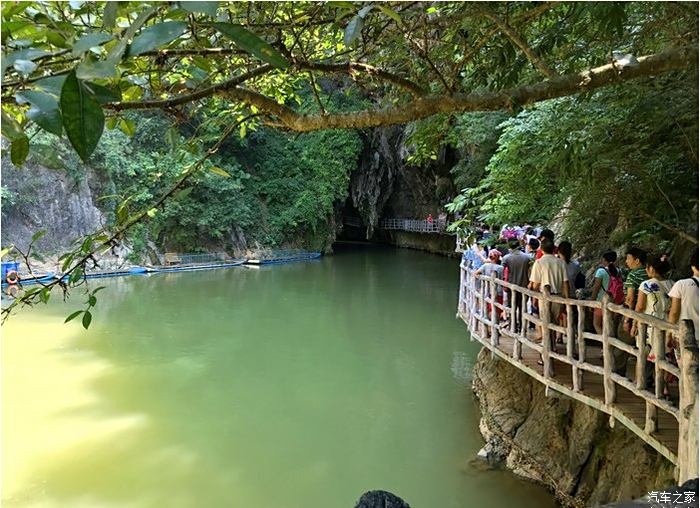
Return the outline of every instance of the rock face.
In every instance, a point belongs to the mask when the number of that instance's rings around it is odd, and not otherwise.
[[[86,178],[76,182],[65,173],[28,163],[21,169],[14,167],[7,156],[2,161],[2,185],[9,193],[9,197],[4,196],[2,210],[2,246],[13,244],[25,251],[33,234],[41,230],[46,230],[46,234],[37,243],[37,248],[46,253],[57,253],[70,245],[72,239],[99,229],[104,222],[104,216],[94,204],[94,196]]]
[[[367,237],[406,247],[442,253],[454,252],[454,239],[449,247],[443,246],[444,240],[422,238],[430,235],[400,234],[377,232],[376,227],[380,218],[404,218],[421,219],[430,214],[437,218],[444,210],[443,205],[453,197],[456,191],[449,170],[455,165],[458,155],[451,149],[442,147],[436,160],[421,166],[413,166],[407,161],[413,149],[408,143],[410,128],[402,125],[372,129],[367,136],[358,168],[351,174],[350,195],[352,206],[360,216],[367,227]]]
[[[574,400],[558,395],[546,397],[543,385],[505,362],[491,358],[487,350],[482,348],[473,379],[473,389],[479,401],[482,415],[480,430],[486,442],[486,449],[491,459],[502,463],[516,474],[546,485],[565,506],[591,506],[618,501],[639,498],[666,485],[674,485],[674,466],[667,460],[622,426],[609,427],[607,415]]]

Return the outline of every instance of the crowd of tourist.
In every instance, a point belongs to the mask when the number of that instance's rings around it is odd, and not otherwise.
[[[542,292],[546,287],[550,294],[570,298],[586,298],[602,301],[606,294],[611,302],[635,311],[674,323],[681,319],[692,320],[697,338],[699,329],[698,308],[698,252],[693,254],[690,264],[692,276],[674,282],[670,277],[672,265],[666,255],[651,255],[641,248],[633,247],[626,251],[623,266],[614,250],[604,252],[596,266],[589,271],[588,281],[580,263],[572,258],[573,246],[569,241],[562,241],[556,246],[554,231],[527,226],[505,226],[496,234],[486,225],[479,229],[473,242],[463,253],[462,264],[480,275],[492,276],[520,287]],[[511,295],[512,301],[507,304],[514,312],[516,331],[520,332],[523,306],[527,306],[527,313],[539,314],[537,298],[524,299],[522,293],[505,291],[498,285],[496,301],[501,304]],[[612,335],[629,344],[635,344],[639,324],[632,318],[617,319],[621,314],[614,314]],[[568,316],[562,304],[550,303],[550,320],[563,324],[577,316]],[[628,354],[614,347],[615,372],[625,375]],[[603,331],[603,310],[597,307],[593,312],[592,325],[598,335]],[[669,337],[666,351],[669,361],[675,362],[679,346]],[[655,361],[649,346],[648,361]],[[506,315],[499,310],[498,315],[505,319]],[[491,316],[491,305],[487,308]]]

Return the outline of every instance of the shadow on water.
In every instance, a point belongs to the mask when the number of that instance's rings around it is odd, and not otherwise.
[[[72,371],[76,377],[57,398],[32,416],[43,425],[23,431],[20,419],[5,427],[3,441],[30,442],[41,435],[47,444],[24,455],[19,444],[16,455],[25,458],[26,479],[4,486],[7,506],[51,506],[216,507],[222,506],[351,507],[362,492],[375,488],[393,491],[415,507],[511,506],[533,507],[554,506],[549,494],[500,471],[486,471],[469,464],[481,445],[477,412],[470,389],[470,373],[479,347],[469,342],[463,326],[454,319],[458,272],[457,261],[405,250],[371,246],[338,249],[336,255],[316,262],[283,265],[257,270],[235,269],[109,280],[89,333],[60,322],[74,306],[59,304],[23,315],[9,327],[4,340],[20,350],[27,331],[22,321],[43,315],[30,331],[45,338],[42,354],[44,389]],[[37,367],[30,359],[26,365],[11,365],[4,384]],[[20,396],[40,399],[46,393],[17,388],[17,394],[3,400],[12,405]],[[55,326],[70,332],[58,340],[51,338]],[[79,437],[64,429],[83,429]],[[3,345],[3,366],[9,360]],[[23,409],[5,406],[4,412]]]

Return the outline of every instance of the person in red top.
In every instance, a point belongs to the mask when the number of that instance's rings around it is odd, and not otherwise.
[[[554,243],[554,233],[552,230],[544,228],[540,233],[539,238],[540,244],[545,238]],[[541,258],[544,254],[541,247],[537,249],[535,259],[537,260]],[[553,255],[557,255],[558,251],[555,246]]]
[[[432,214],[429,214],[427,218],[427,222],[430,224],[434,223],[433,222],[433,219]]]

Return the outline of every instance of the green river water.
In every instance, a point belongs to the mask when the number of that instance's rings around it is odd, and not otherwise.
[[[56,301],[16,315],[2,328],[2,507],[169,507],[352,508],[364,490],[384,489],[403,497],[413,508],[520,507],[554,507],[550,494],[503,471],[489,470],[473,458],[483,444],[478,432],[478,412],[470,388],[471,371],[479,348],[469,341],[464,324],[454,318],[457,300],[458,261],[406,250],[369,247],[343,251],[315,262],[290,264],[255,270],[242,268],[107,279],[91,282],[91,286],[104,285],[90,330],[85,332],[76,321],[63,325],[63,319],[85,299],[76,293],[69,302]]]

